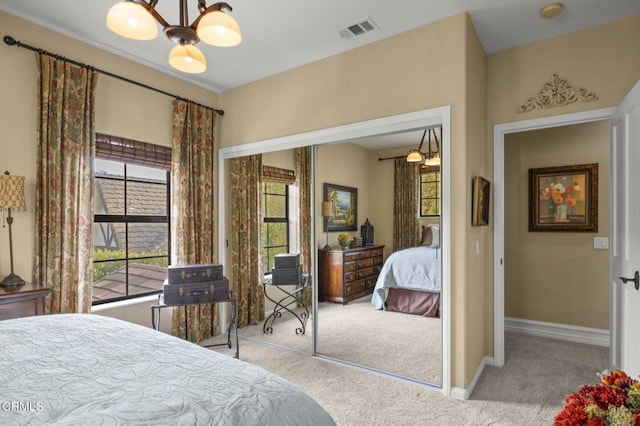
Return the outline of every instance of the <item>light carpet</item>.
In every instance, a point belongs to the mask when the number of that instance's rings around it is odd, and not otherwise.
[[[327,302],[318,303],[318,353],[327,356],[440,386],[442,382],[441,339],[441,322],[439,318],[432,318],[374,309],[370,302],[371,295],[353,301],[346,305]],[[255,326],[245,327],[239,330],[239,335],[294,349],[308,353],[312,351],[312,316],[308,321],[305,335],[296,335],[295,330],[301,323],[286,311],[274,321],[272,334],[263,334],[263,322]],[[296,314],[302,312],[302,308],[295,308]]]
[[[521,425],[552,425],[555,414],[561,409],[563,397],[577,390],[584,384],[597,382],[596,374],[606,368],[608,363],[608,349],[601,347],[511,333],[506,333],[506,362],[504,368],[486,367],[471,398],[466,401],[445,397],[440,393],[422,386],[364,371],[314,357],[295,353],[242,339],[240,343],[241,360],[258,365],[300,385],[333,416],[338,425]]]

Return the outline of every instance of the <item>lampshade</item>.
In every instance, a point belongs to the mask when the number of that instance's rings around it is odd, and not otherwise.
[[[156,21],[152,16],[144,7],[137,3],[130,1],[125,1],[117,3],[110,8],[106,20],[107,27],[112,31],[121,36],[132,39],[141,40],[150,40],[156,38],[158,33]]]
[[[426,158],[424,164],[424,165],[429,166],[436,166],[440,164],[440,158],[439,153],[433,153],[431,156]]]
[[[423,156],[420,150],[416,149],[410,151],[406,158],[407,163],[408,162],[419,162],[423,161]]]
[[[322,217],[333,217],[333,203],[331,202],[322,202]]]
[[[24,192],[24,183],[25,177],[10,175],[6,171],[5,174],[0,176],[0,209],[26,210],[26,206]]]
[[[196,47],[192,45],[176,45],[170,52],[168,60],[169,64],[174,68],[180,71],[190,73],[201,73],[205,71],[207,67],[206,59],[200,50]]]
[[[197,35],[205,43],[221,47],[229,47],[234,46],[240,43],[242,39],[241,31],[237,23],[234,18],[220,10],[215,10],[203,15],[197,27]]]

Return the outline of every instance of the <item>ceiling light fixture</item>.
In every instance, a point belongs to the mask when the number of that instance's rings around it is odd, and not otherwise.
[[[430,128],[424,130],[418,149],[411,149],[406,158],[406,162],[423,162],[424,160],[424,165],[432,166],[440,164],[439,144],[437,136],[435,129]],[[425,155],[421,150],[428,131],[428,151]],[[432,131],[434,136],[436,148],[435,152],[432,150],[431,139]]]
[[[558,2],[554,2],[546,5],[540,9],[539,13],[541,17],[545,19],[549,19],[559,15],[563,11],[564,7],[563,3]]]
[[[110,30],[119,35],[127,38],[139,40],[150,40],[155,38],[158,32],[156,22],[161,25],[166,36],[176,44],[169,54],[168,60],[170,65],[178,70],[189,73],[203,73],[207,67],[206,59],[200,50],[195,46],[200,40],[211,45],[221,47],[230,47],[239,44],[242,39],[241,31],[236,21],[222,10],[232,11],[231,5],[223,2],[216,3],[210,6],[206,6],[206,0],[198,0],[198,10],[200,14],[192,23],[188,24],[187,0],[180,0],[180,25],[171,25],[155,10],[158,0],[124,0],[111,7],[106,18],[107,26]]]

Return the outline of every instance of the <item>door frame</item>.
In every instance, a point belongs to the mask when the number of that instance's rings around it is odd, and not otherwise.
[[[451,106],[439,107],[364,121],[244,144],[220,148],[218,152],[218,206],[226,206],[226,181],[225,160],[243,156],[308,146],[326,145],[369,137],[421,129],[435,125],[442,125],[441,147],[442,151],[442,172],[441,237],[442,269],[441,308],[442,339],[442,383],[441,392],[447,396],[451,396],[451,290],[450,286],[451,268],[451,119]],[[225,264],[228,247],[226,233],[226,208],[218,208],[219,238],[218,242],[220,263],[227,269],[231,266]],[[314,253],[314,276],[318,274],[317,266],[318,262],[317,255],[316,227],[314,218],[312,230],[312,253]],[[317,325],[314,320],[313,325],[313,342],[312,355],[317,356]],[[317,286],[313,286],[313,316],[317,319]],[[317,205],[315,188],[315,153],[312,189],[312,204]]]
[[[494,281],[493,287],[494,299],[494,366],[503,367],[505,361],[504,346],[504,236],[504,160],[505,138],[507,134],[586,123],[611,119],[616,108],[600,109],[568,114],[494,125],[493,137],[494,193],[494,254],[493,259]]]

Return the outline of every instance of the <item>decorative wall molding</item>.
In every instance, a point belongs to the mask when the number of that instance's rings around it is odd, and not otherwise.
[[[550,80],[545,83],[537,96],[530,98],[515,111],[519,113],[529,112],[535,109],[545,109],[560,106],[565,106],[573,103],[593,101],[598,99],[597,95],[583,88],[575,89],[569,85],[566,78],[560,78],[557,74],[553,74]]]

